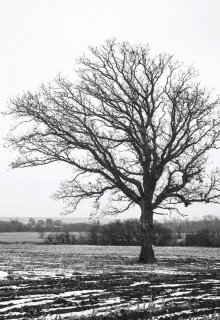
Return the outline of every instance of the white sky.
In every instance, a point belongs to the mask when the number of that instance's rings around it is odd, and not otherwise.
[[[176,59],[195,66],[200,72],[201,83],[210,88],[215,88],[216,92],[220,94],[220,0],[214,0],[50,0],[0,0],[0,104],[1,112],[5,109],[7,100],[12,96],[28,90],[35,90],[42,83],[46,83],[60,72],[66,76],[71,77],[76,66],[75,59],[91,45],[98,45],[103,43],[106,39],[115,37],[120,41],[127,40],[132,43],[149,44],[153,53],[167,52],[175,55]],[[6,135],[12,123],[10,119],[0,117],[0,216],[50,216],[57,217],[63,205],[50,199],[50,195],[58,189],[60,181],[68,177],[71,172],[63,166],[54,165],[43,167],[14,170],[9,169],[9,162],[15,158],[16,154],[7,149],[3,148],[3,139]],[[195,205],[186,210],[192,218],[205,214],[216,214],[220,213],[220,207],[208,205]],[[89,216],[90,209],[88,204],[83,206],[73,215],[77,218],[84,216]],[[139,217],[139,208],[132,213],[132,217]],[[220,152],[216,152],[215,157],[217,163],[220,159]]]

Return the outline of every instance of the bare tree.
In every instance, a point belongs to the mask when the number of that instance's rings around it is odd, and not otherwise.
[[[19,123],[8,138],[12,146],[19,151],[20,157],[11,164],[13,168],[37,166],[59,161],[69,164],[73,171],[73,177],[62,185],[55,197],[65,201],[70,211],[74,211],[79,203],[85,199],[93,199],[95,212],[101,214],[117,214],[125,211],[134,205],[138,205],[141,211],[142,235],[142,245],[139,261],[150,264],[156,260],[152,246],[153,236],[153,214],[161,214],[172,211],[179,211],[177,204],[189,205],[195,202],[219,203],[220,192],[219,171],[208,169],[208,150],[219,148],[220,126],[219,101],[213,98],[211,93],[201,87],[195,80],[197,73],[193,68],[186,68],[166,53],[151,58],[148,46],[132,46],[127,43],[118,43],[112,39],[99,48],[90,48],[89,54],[80,58],[79,62],[81,66],[78,72],[79,81],[75,84],[60,76],[51,84],[44,86],[36,93],[27,93],[11,101],[9,113],[15,116]]]

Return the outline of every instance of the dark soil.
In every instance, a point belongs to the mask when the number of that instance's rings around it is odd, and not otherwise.
[[[216,313],[220,313],[220,258],[210,261],[207,257],[201,259],[195,258],[185,258],[181,259],[161,258],[156,266],[146,267],[133,262],[114,267],[109,270],[99,270],[95,272],[78,271],[67,269],[60,273],[54,273],[42,275],[42,271],[38,265],[34,267],[29,266],[22,271],[12,266],[8,277],[0,280],[0,319],[38,319],[44,315],[53,319],[56,314],[68,319],[72,313],[74,319],[78,318],[87,311],[87,319],[148,319],[154,317],[154,319],[187,319]],[[40,269],[42,276],[37,277]]]

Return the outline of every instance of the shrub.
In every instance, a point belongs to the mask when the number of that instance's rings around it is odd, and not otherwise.
[[[68,231],[66,232],[60,233],[50,234],[46,236],[45,241],[48,244],[74,244],[76,243],[76,239],[74,235],[69,233]]]

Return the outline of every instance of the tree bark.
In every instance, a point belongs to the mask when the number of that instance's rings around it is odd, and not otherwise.
[[[142,232],[141,239],[142,243],[141,244],[141,250],[139,258],[139,262],[147,264],[151,264],[156,262],[155,256],[153,248],[153,214],[152,210],[143,206],[141,210],[142,210],[141,217]]]

